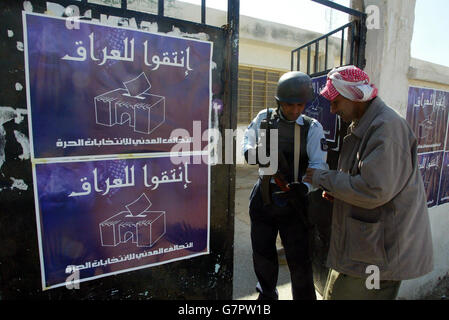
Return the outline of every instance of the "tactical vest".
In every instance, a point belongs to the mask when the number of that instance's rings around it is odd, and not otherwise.
[[[271,113],[271,121],[273,129],[278,129],[278,151],[279,157],[283,156],[286,160],[287,166],[282,166],[282,161],[278,161],[280,171],[286,178],[289,183],[294,181],[294,126],[298,124],[295,122],[290,123],[280,118],[277,110],[272,112]],[[302,181],[302,177],[305,173],[308,166],[309,159],[307,153],[307,136],[313,119],[307,116],[303,115],[304,124],[300,126],[300,146],[299,169],[299,174],[298,181]]]

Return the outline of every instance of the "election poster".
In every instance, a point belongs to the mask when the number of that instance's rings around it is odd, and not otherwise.
[[[429,208],[438,205],[438,197],[439,187],[443,156],[443,152],[430,152],[432,153],[418,154],[418,163],[420,172],[422,176],[426,193],[427,199],[427,205]]]
[[[76,28],[67,26],[65,19],[23,12],[25,66],[36,215],[43,290],[67,285],[67,281],[74,278],[80,282],[209,254],[210,170],[206,140],[202,139],[201,133],[210,127],[212,42],[208,42],[83,21]]]
[[[445,150],[446,152],[449,151],[449,119],[448,117],[448,121],[446,133],[446,137]]]
[[[449,152],[445,152],[443,161],[441,177],[440,188],[438,203],[440,205],[449,202]]]
[[[188,163],[173,164],[168,157],[102,160],[93,161],[61,162],[35,165],[35,194],[38,205],[43,286],[49,288],[65,285],[66,280],[72,273],[77,272],[79,280],[84,281],[196,256],[208,253],[209,231],[209,213],[208,190],[209,172],[208,165]]]
[[[313,118],[319,121],[323,127],[325,137],[328,142],[335,143],[338,127],[338,117],[330,112],[330,102],[319,94],[326,84],[327,76],[320,76],[312,79],[312,85],[315,93],[315,97],[313,101],[307,104],[304,113],[308,116]]]
[[[408,97],[407,113],[406,118],[414,133],[417,139],[418,145],[418,155],[420,170],[423,178],[428,201],[428,207],[442,204],[446,201],[447,175],[447,170],[445,170],[445,150],[447,150],[448,115],[449,113],[449,92],[428,88],[410,87]]]
[[[207,142],[193,141],[193,120],[200,125],[203,131],[209,127],[209,109],[211,97],[211,65],[212,43],[210,42],[151,33],[137,30],[103,25],[80,21],[78,28],[66,27],[66,19],[33,14],[23,14],[24,24],[27,78],[29,86],[28,100],[31,107],[32,151],[33,158],[48,158],[156,152],[169,152],[175,144],[183,143],[192,150],[202,150]],[[184,129],[185,136],[171,136],[175,129]]]
[[[411,87],[409,89],[407,112],[406,118],[414,132],[418,141],[418,153],[424,153],[434,151],[444,151],[448,121],[449,101],[449,92],[441,91],[427,88]]]
[[[173,164],[168,157],[152,158],[103,160],[74,162],[36,163],[34,172],[36,207],[38,217],[39,243],[43,289],[48,289],[65,285],[67,278],[76,272],[80,282],[197,256],[209,253],[209,166],[205,163],[196,164],[188,163]]]

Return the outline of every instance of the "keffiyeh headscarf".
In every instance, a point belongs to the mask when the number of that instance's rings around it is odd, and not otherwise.
[[[340,94],[344,97],[352,101],[363,102],[371,100],[377,96],[378,90],[374,85],[369,83],[370,80],[367,74],[362,70],[354,66],[344,66],[346,67],[334,68],[327,76],[327,80],[326,87],[319,93],[328,100],[332,101]]]

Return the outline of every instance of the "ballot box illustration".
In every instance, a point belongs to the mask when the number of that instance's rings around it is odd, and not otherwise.
[[[105,126],[124,125],[128,125],[136,132],[150,134],[165,121],[165,97],[152,94],[147,92],[152,86],[143,72],[137,77],[129,81],[124,83],[125,88],[119,88],[100,95],[94,98],[95,107],[96,123]]]
[[[165,211],[149,211],[151,203],[144,193],[138,199],[125,206],[126,210],[119,213],[100,223],[100,231],[102,246],[116,246],[121,243],[125,243],[130,241],[140,247],[152,247],[157,241],[163,237],[166,232],[166,220]]]

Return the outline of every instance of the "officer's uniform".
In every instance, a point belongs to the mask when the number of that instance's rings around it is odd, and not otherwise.
[[[281,191],[272,177],[270,181],[271,204],[267,205],[262,198],[261,184],[262,178],[260,177],[251,192],[249,210],[251,221],[251,235],[254,269],[259,282],[257,286],[260,299],[278,299],[276,287],[279,269],[276,245],[276,239],[279,232],[283,244],[291,277],[293,299],[316,299],[313,281],[311,256],[309,248],[309,238],[307,220],[307,198],[296,199],[294,207],[291,202],[275,193]],[[294,129],[295,125],[300,125],[300,141],[299,172],[298,181],[301,182],[307,168],[328,168],[326,161],[327,154],[323,145],[325,139],[321,124],[314,119],[301,115],[295,122],[284,119],[279,109],[270,109],[270,116],[274,129],[278,129],[278,144],[279,154],[282,153],[288,164],[287,168],[280,166],[279,169],[289,184],[294,181]],[[259,138],[261,121],[267,118],[267,110],[263,110],[256,117],[245,132],[242,149],[244,154],[250,149],[256,148]],[[314,190],[311,185],[306,184],[309,192]],[[259,168],[259,173],[263,173],[263,168]]]

